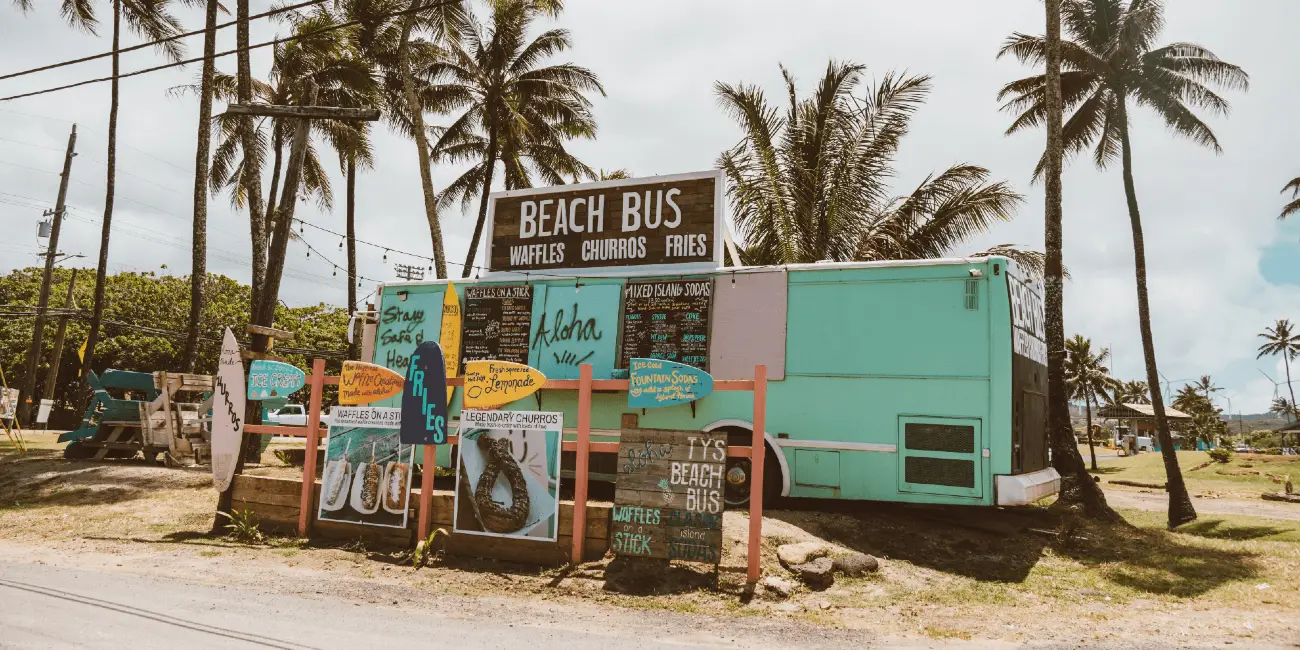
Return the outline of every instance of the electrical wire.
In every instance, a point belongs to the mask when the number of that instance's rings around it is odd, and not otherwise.
[[[236,48],[216,53],[212,56],[213,60],[243,51],[249,51],[279,44],[317,36],[326,33],[362,24],[360,20],[352,20],[302,34],[296,34],[251,45],[246,48]],[[107,81],[111,81],[116,77],[108,76],[6,97],[0,97],[1,102],[41,95]],[[172,63],[164,64],[117,75],[116,79],[122,79],[167,69],[184,66],[189,64],[206,60],[208,56],[201,56]],[[376,18],[391,18],[425,11],[446,5],[458,3],[462,0],[441,0],[432,4],[419,7],[415,9],[407,9],[378,16]]]

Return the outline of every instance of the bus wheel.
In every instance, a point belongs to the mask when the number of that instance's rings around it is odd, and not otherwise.
[[[749,458],[728,458],[724,478],[725,482],[724,501],[727,509],[742,509],[748,507],[750,496],[750,480],[752,472],[752,464]],[[765,505],[769,505],[780,496],[782,481],[780,466],[774,452],[770,449],[766,449],[765,453],[763,489],[763,500]]]

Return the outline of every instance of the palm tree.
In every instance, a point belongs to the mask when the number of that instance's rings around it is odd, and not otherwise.
[[[529,0],[496,0],[490,4],[489,24],[482,24],[472,12],[465,12],[456,28],[458,38],[451,40],[437,61],[418,72],[431,86],[439,112],[462,111],[443,132],[433,150],[434,157],[455,163],[472,162],[472,166],[444,189],[439,199],[439,208],[458,202],[466,209],[476,195],[479,199],[478,215],[462,272],[464,277],[471,275],[487,214],[488,199],[499,162],[503,165],[505,189],[531,187],[534,172],[548,185],[564,184],[568,178],[595,177],[595,172],[564,149],[566,141],[575,138],[595,138],[596,124],[586,92],[605,93],[594,72],[573,64],[542,65],[548,58],[572,47],[568,30],[549,29],[530,41],[526,34],[541,11]]]
[[[1119,404],[1151,404],[1150,391],[1147,382],[1138,380],[1117,383],[1108,399],[1106,395],[1102,395],[1103,399],[1107,399],[1107,403],[1112,405]]]
[[[1005,220],[1023,198],[1003,182],[989,182],[987,169],[963,163],[927,177],[908,196],[891,196],[887,182],[892,176],[899,143],[908,128],[911,116],[929,94],[929,77],[888,75],[855,97],[865,66],[831,61],[812,98],[798,99],[793,76],[782,66],[789,103],[783,113],[769,104],[762,90],[753,85],[714,84],[720,104],[740,125],[745,134],[739,143],[719,156],[718,165],[728,177],[734,220],[745,247],[741,254],[746,264],[781,264],[835,261],[928,258],[941,256],[971,236]]]
[[[1258,336],[1266,340],[1258,349],[1257,359],[1267,355],[1272,356],[1280,355],[1283,359],[1286,373],[1288,389],[1290,393],[1292,406],[1296,403],[1294,389],[1292,385],[1289,364],[1290,360],[1300,357],[1300,330],[1294,329],[1288,319],[1278,319],[1273,327],[1267,328]]]
[[[1064,345],[1067,355],[1064,367],[1066,384],[1068,388],[1070,399],[1083,400],[1085,405],[1087,433],[1091,456],[1091,469],[1097,471],[1097,465],[1092,433],[1092,410],[1093,404],[1105,398],[1116,383],[1110,376],[1110,370],[1104,365],[1110,356],[1109,350],[1104,349],[1094,355],[1091,349],[1091,340],[1077,334],[1072,338],[1066,340]]]
[[[1211,89],[1209,85],[1245,90],[1248,86],[1248,74],[1201,46],[1183,42],[1156,48],[1154,42],[1164,24],[1161,0],[1107,0],[1062,0],[1063,23],[1070,37],[1062,41],[1061,87],[1065,109],[1074,111],[1063,128],[1063,151],[1073,154],[1095,145],[1094,162],[1102,168],[1120,157],[1134,246],[1139,319],[1148,383],[1157,386],[1159,378],[1151,333],[1144,242],[1132,171],[1132,155],[1127,106],[1129,99],[1153,109],[1173,131],[1220,153],[1221,149],[1214,133],[1191,109],[1196,107],[1224,116],[1230,104]],[[1155,393],[1152,404],[1165,465],[1170,503],[1168,522],[1171,528],[1197,518],[1181,475],[1160,396]],[[1008,83],[998,97],[1007,100],[1004,109],[1018,114],[1007,133],[1037,126],[1047,116],[1044,75],[1038,75]],[[1010,54],[1034,66],[1045,62],[1047,49],[1045,37],[1016,33],[1008,38],[998,56]],[[1045,168],[1046,154],[1037,167],[1036,176]]]
[[[1288,191],[1292,192],[1291,200],[1283,209],[1279,216],[1279,219],[1284,219],[1291,215],[1300,211],[1300,176],[1288,182],[1283,188],[1282,193],[1284,194]]]
[[[213,96],[212,86],[215,73],[215,59],[217,9],[221,6],[218,0],[206,0],[204,52],[199,93],[199,115],[197,131],[196,164],[193,201],[191,291],[190,311],[182,367],[185,372],[193,373],[197,364],[200,322],[204,304],[204,285],[206,278],[207,181],[209,172],[211,120]]]
[[[1196,383],[1188,385],[1199,392],[1205,397],[1207,401],[1212,401],[1212,393],[1219,392],[1222,388],[1215,385],[1210,375],[1202,375]]]

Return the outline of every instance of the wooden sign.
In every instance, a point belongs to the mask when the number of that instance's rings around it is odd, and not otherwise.
[[[244,382],[244,372],[238,342],[230,329],[226,328],[220,353],[218,371],[215,379],[212,410],[211,461],[215,488],[223,493],[229,487],[233,478],[243,435],[243,419],[246,401]]]
[[[447,410],[448,406],[444,359],[438,342],[426,341],[418,346],[411,357],[409,368],[405,378],[401,407],[401,423],[399,441],[403,444],[442,444],[446,442],[447,432]]]
[[[508,191],[491,195],[489,209],[489,266],[491,271],[515,271],[693,263],[709,267],[721,265],[722,174],[719,170],[696,173]]]
[[[487,409],[499,407],[532,394],[541,388],[546,382],[546,378],[540,371],[525,365],[503,361],[487,360],[477,360],[466,363],[462,408]]]
[[[448,282],[444,296],[443,308],[439,342],[444,355],[446,378],[457,377],[460,366],[460,354],[462,330],[462,318],[460,301],[452,283]],[[448,407],[453,396],[454,388],[447,391]]]
[[[624,298],[623,329],[619,369],[627,369],[633,358],[660,359],[678,362],[708,371],[709,325],[711,297],[713,284],[709,279],[639,282],[628,282],[623,288]]]
[[[534,293],[532,285],[507,285],[503,286],[470,286],[465,289],[465,315],[463,359],[467,367],[470,362],[485,360],[503,361],[526,365],[529,359],[530,333]]]
[[[276,398],[285,398],[303,387],[306,382],[306,375],[302,370],[289,364],[276,361],[259,359],[251,361],[249,368],[247,391],[247,399],[262,400]]]
[[[716,564],[721,560],[723,511],[727,450],[726,433],[640,429],[622,430],[619,447],[618,472],[611,534],[612,548],[619,555],[702,562]]]
[[[374,364],[349,360],[344,361],[339,383],[339,404],[344,405],[362,405],[376,402],[400,394],[404,387],[405,379],[403,375],[387,368]]]
[[[675,362],[653,359],[631,359],[628,406],[632,408],[662,407],[688,403],[706,396],[713,391],[713,379],[711,375],[696,368]]]

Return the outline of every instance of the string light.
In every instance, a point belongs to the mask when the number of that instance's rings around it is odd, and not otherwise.
[[[386,247],[385,250],[382,261],[386,263],[387,262],[387,258],[388,250]]]
[[[339,249],[342,250],[344,246],[344,241],[345,240],[341,239],[339,245]]]
[[[335,265],[332,276],[337,277],[337,273],[338,267],[336,266]]]

